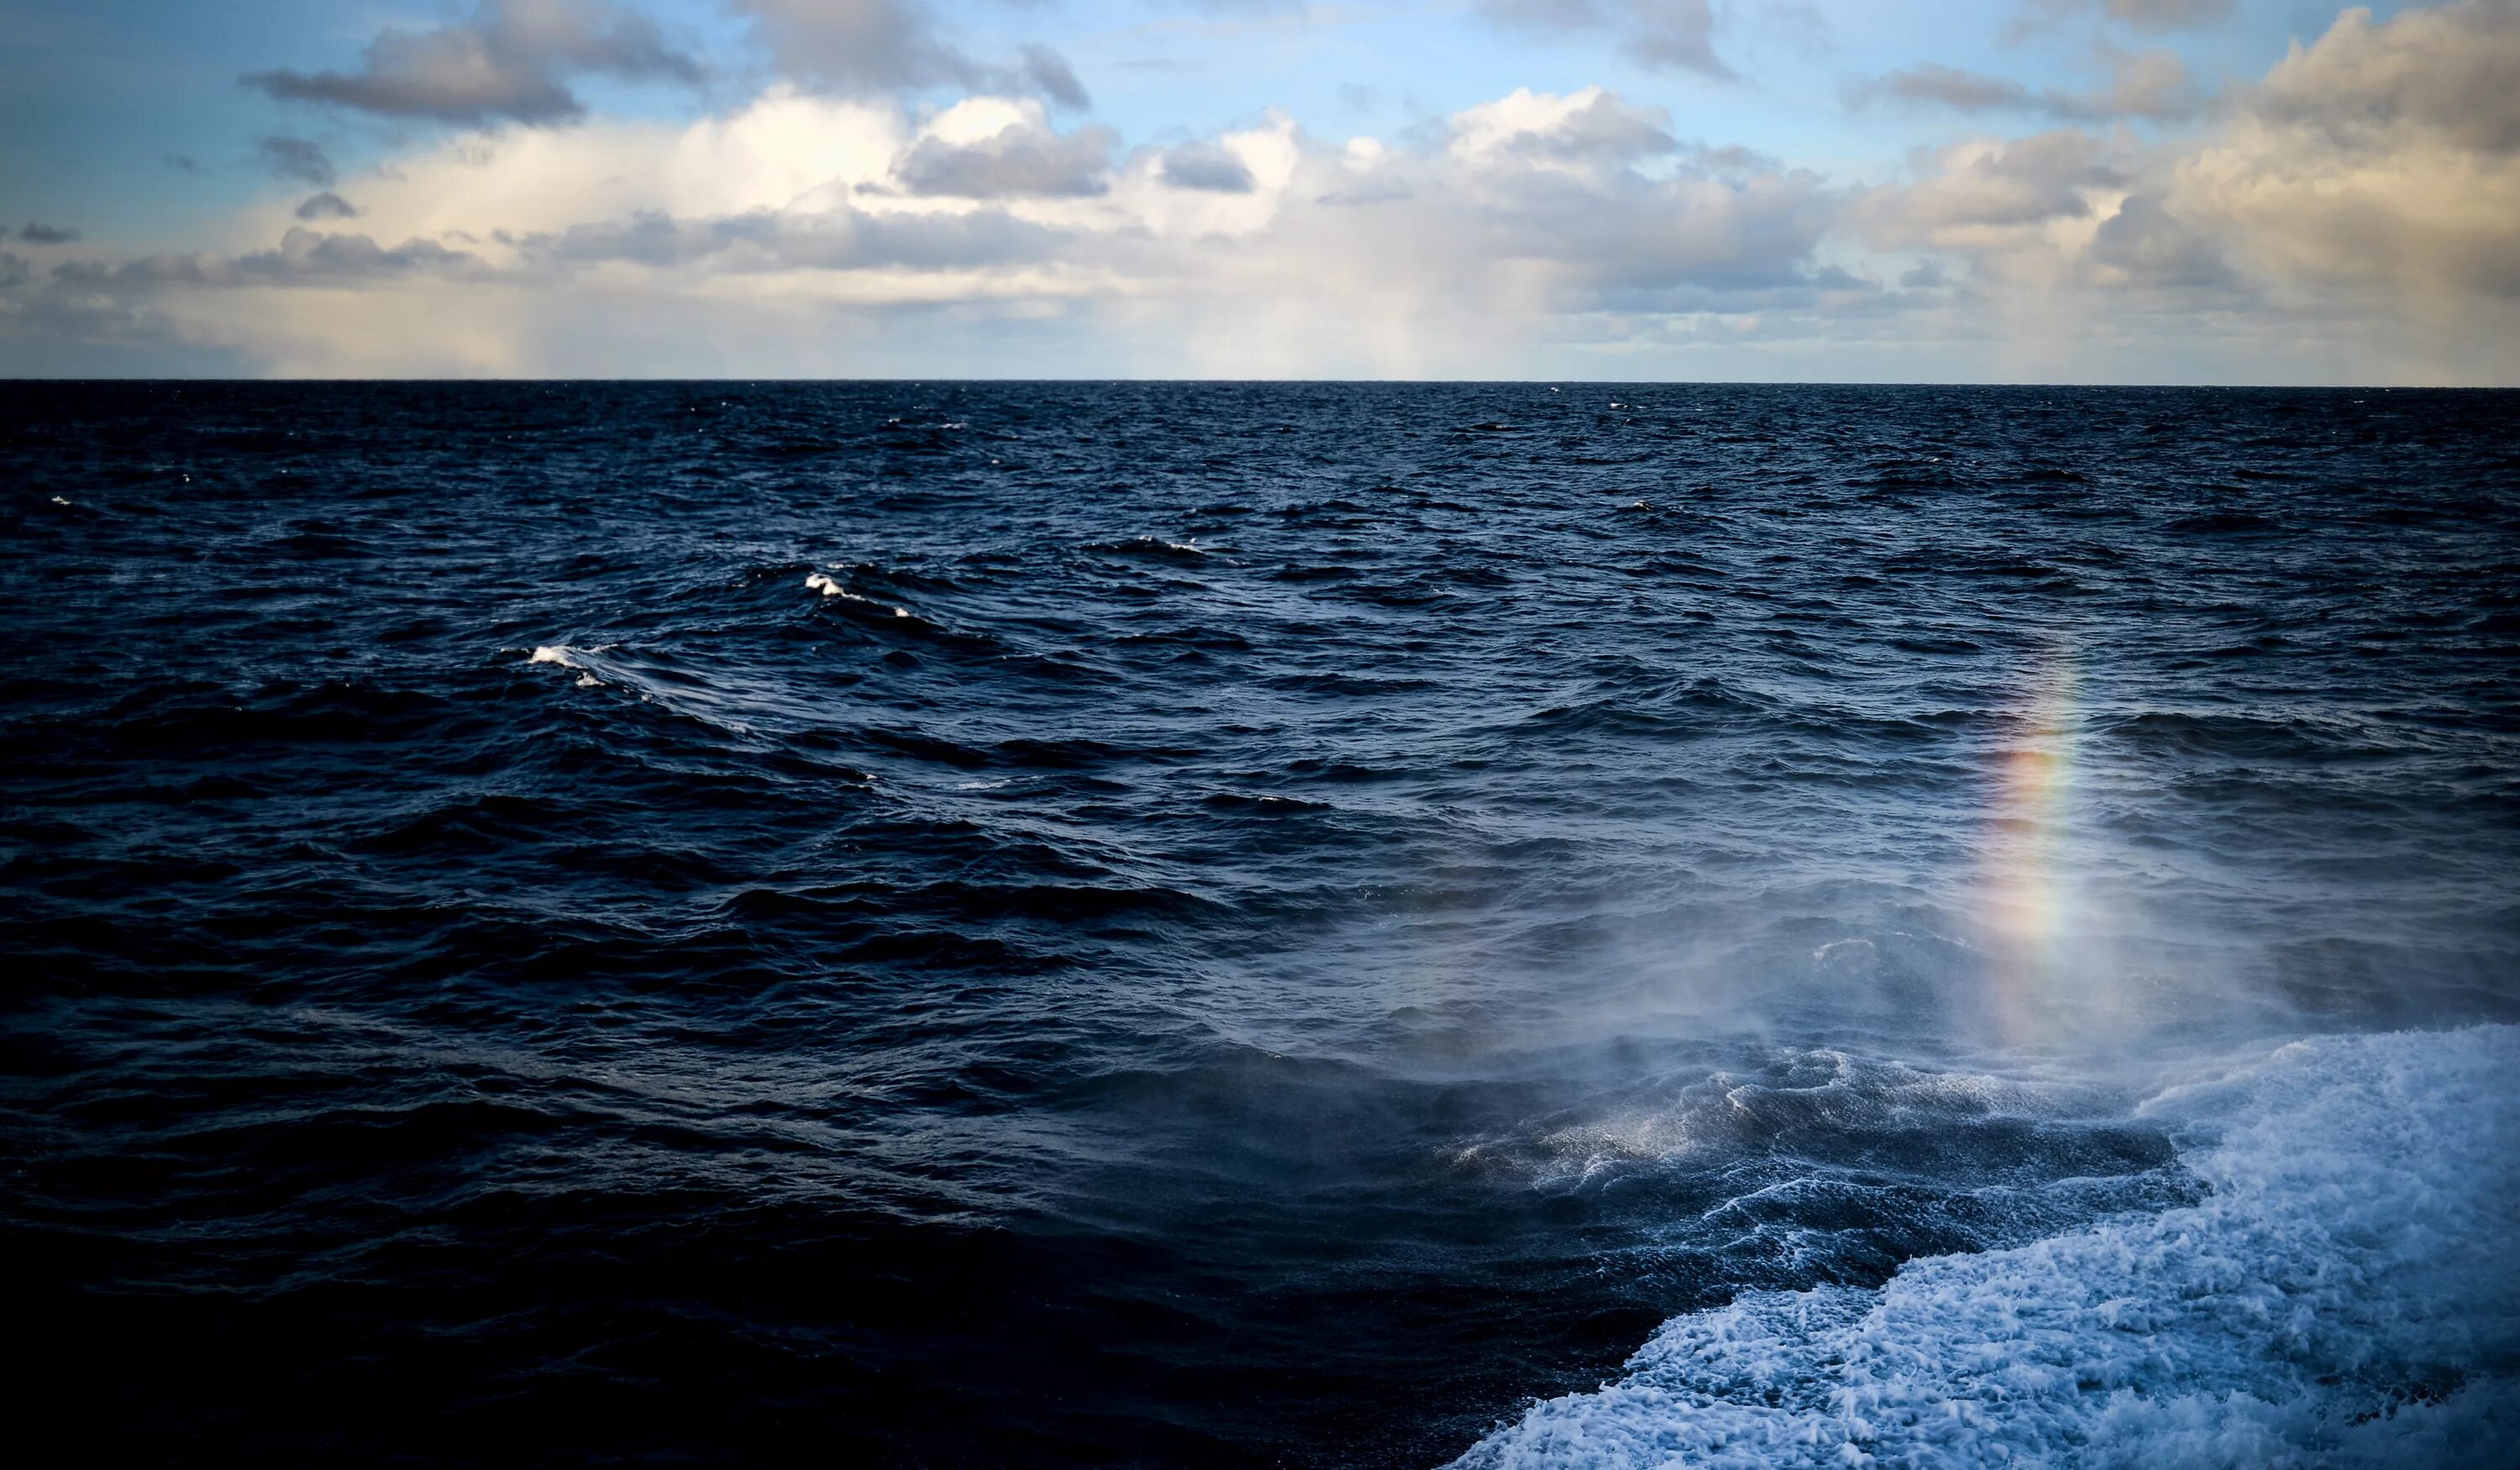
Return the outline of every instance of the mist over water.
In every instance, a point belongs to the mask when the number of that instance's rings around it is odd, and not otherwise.
[[[185,1459],[1351,1465],[1755,1463],[2471,1463],[2520,1428],[2520,1304],[2512,1296],[2520,1023],[2520,398],[2495,393],[1630,386],[677,384],[20,386],[0,419],[0,946],[16,977],[0,1019],[0,1227],[39,1363],[26,1402],[87,1443]]]

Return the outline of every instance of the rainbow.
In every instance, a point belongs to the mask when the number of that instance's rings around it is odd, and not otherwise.
[[[2008,1045],[2028,1041],[2061,993],[2065,970],[2070,893],[2063,861],[2081,723],[2077,667],[2069,649],[2049,653],[2016,711],[2018,735],[1999,762],[1983,857],[1983,904],[1991,1010],[2001,1036]]]

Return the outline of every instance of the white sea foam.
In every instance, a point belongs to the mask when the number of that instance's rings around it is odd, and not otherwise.
[[[580,676],[576,682],[579,688],[601,687],[603,682],[577,657],[577,651],[565,646],[540,646],[532,650],[528,662],[536,664],[551,664],[579,672]]]
[[[805,580],[805,587],[818,591],[825,597],[834,597],[857,602],[879,606],[883,604],[849,591],[832,577],[820,573],[810,573]],[[894,605],[890,609],[895,617],[906,618],[911,615],[906,607]]]
[[[1666,1323],[1612,1385],[1540,1403],[1462,1456],[1463,1468],[1744,1465],[2080,1466],[2445,1465],[2506,1463],[2520,1421],[2520,1027],[2304,1041],[2216,1079],[2159,1093],[2141,1111],[2175,1129],[2185,1163],[2212,1190],[2199,1204],[2116,1220],[2015,1248],[1909,1262],[1883,1289],[1760,1293]]]

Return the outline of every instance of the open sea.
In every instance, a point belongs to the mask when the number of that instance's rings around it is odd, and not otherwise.
[[[2520,1423],[2520,393],[1747,386],[714,382],[635,384],[11,384],[0,398],[0,1214],[18,1463],[1436,1467],[2513,1465]]]

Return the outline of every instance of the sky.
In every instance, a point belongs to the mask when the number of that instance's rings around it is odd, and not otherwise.
[[[0,0],[0,376],[1364,379],[2520,384],[2520,0],[2340,9],[2299,0]]]

